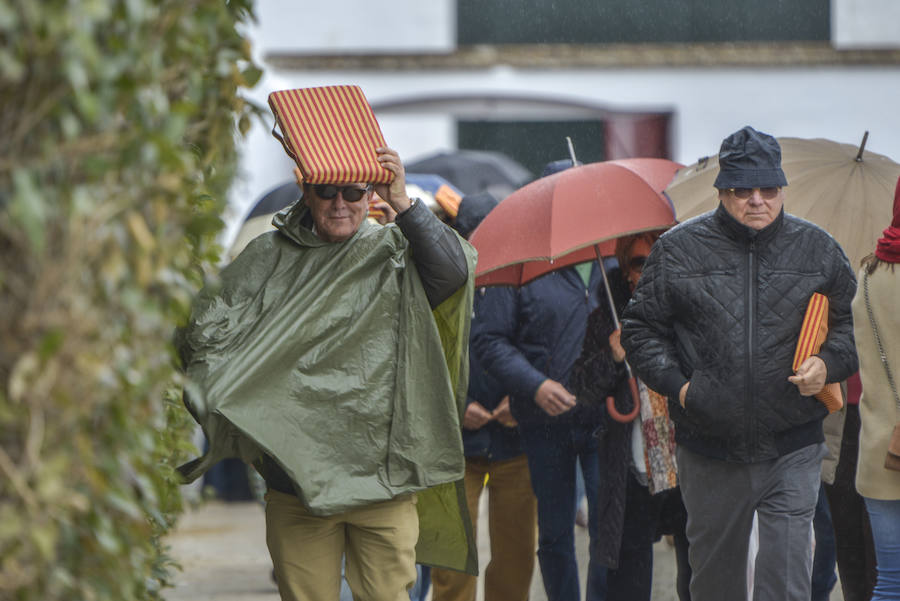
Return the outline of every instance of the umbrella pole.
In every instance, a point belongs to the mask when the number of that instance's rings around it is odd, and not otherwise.
[[[567,136],[566,135],[566,139],[570,156],[572,161],[572,165],[573,167],[578,164],[576,158],[574,147],[571,137]]]
[[[606,404],[609,415],[616,421],[623,423],[629,423],[633,421],[639,413],[640,409],[640,398],[636,381],[627,359],[624,362],[634,405],[632,411],[626,414],[620,413],[615,406],[615,400],[613,396],[607,397]],[[594,247],[601,272],[611,312],[616,330],[620,330],[621,327],[604,264],[603,259],[598,246],[596,244]]]
[[[862,141],[855,159],[856,162],[863,162],[863,154],[866,144],[869,132],[865,131]]]
[[[620,325],[608,278],[603,261],[603,259],[598,246],[595,245],[594,247],[603,280],[606,293],[614,323],[616,329],[620,329]]]

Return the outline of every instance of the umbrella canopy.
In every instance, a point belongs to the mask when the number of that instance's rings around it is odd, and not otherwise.
[[[682,164],[667,159],[657,158],[629,158],[627,159],[618,159],[607,161],[608,163],[622,166],[634,172],[647,182],[673,209],[671,201],[663,193],[679,169],[685,168]]]
[[[449,152],[441,152],[404,165],[408,174],[423,173],[440,175],[448,180],[465,194],[469,194],[488,191],[498,198],[503,198],[526,183],[533,179],[533,174],[520,164],[503,153],[490,151],[458,150]]]
[[[877,240],[891,220],[894,189],[900,173],[900,165],[885,156],[866,151],[862,148],[825,139],[785,138],[778,139],[782,149],[782,166],[789,184],[785,189],[784,211],[819,225],[833,236],[844,249],[854,267],[858,267],[863,257],[874,251]],[[719,201],[713,183],[718,172],[717,156],[711,156],[681,170],[664,192],[673,202],[678,220],[682,221],[716,208]]]
[[[637,233],[667,229],[675,223],[674,214],[669,201],[660,193],[681,165],[662,159],[627,159],[582,165],[542,178],[523,187],[499,203],[472,234],[470,240],[479,252],[476,274],[476,285],[521,285],[550,271],[595,258],[598,251],[602,255],[613,255],[616,238]]]

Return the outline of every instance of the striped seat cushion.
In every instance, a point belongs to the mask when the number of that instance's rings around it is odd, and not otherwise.
[[[369,104],[359,87],[352,85],[341,85],[276,91],[269,94],[268,101],[276,119],[276,125],[284,135],[279,135],[273,127],[273,135],[280,140],[287,154],[296,162],[304,181],[311,183],[389,183],[394,175],[378,164],[376,148],[386,146],[382,133]]]
[[[829,305],[827,297],[819,293],[814,293],[810,298],[801,328],[793,361],[792,368],[795,372],[806,359],[817,352],[826,339],[828,330],[828,309]],[[843,405],[843,396],[839,383],[828,383],[815,397],[819,400],[832,412],[840,409]]]

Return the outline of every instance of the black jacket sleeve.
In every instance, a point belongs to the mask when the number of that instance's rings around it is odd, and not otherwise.
[[[410,208],[398,215],[395,222],[409,242],[411,247],[413,260],[423,284],[426,295],[432,308],[439,305],[467,282],[468,276],[467,262],[458,235],[448,226],[440,221],[421,200],[416,200]]]
[[[477,356],[483,367],[497,379],[502,387],[514,397],[531,400],[542,382],[548,378],[544,372],[533,365],[518,344],[516,334],[519,327],[519,315],[520,302],[518,289],[503,286],[486,288],[479,306],[483,315],[472,327],[470,347]]]
[[[688,379],[682,371],[676,347],[675,317],[671,310],[672,306],[667,297],[666,272],[666,242],[661,238],[654,244],[637,286],[622,318],[622,333],[621,342],[634,373],[652,389],[670,398],[677,399],[681,388]]]

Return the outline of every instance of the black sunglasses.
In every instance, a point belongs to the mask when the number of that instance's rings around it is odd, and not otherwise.
[[[771,200],[775,198],[780,190],[780,187],[765,187],[761,188],[729,188],[728,191],[739,200],[748,200],[753,195],[753,191],[758,189],[762,198],[766,200]]]
[[[647,260],[647,256],[636,256],[629,259],[628,266],[631,271],[642,272],[642,271]]]
[[[340,192],[344,200],[348,202],[355,202],[360,200],[370,190],[370,185],[363,188],[352,186],[339,186],[332,184],[314,184],[312,187],[318,197],[325,200],[330,200],[336,198],[339,192]]]

